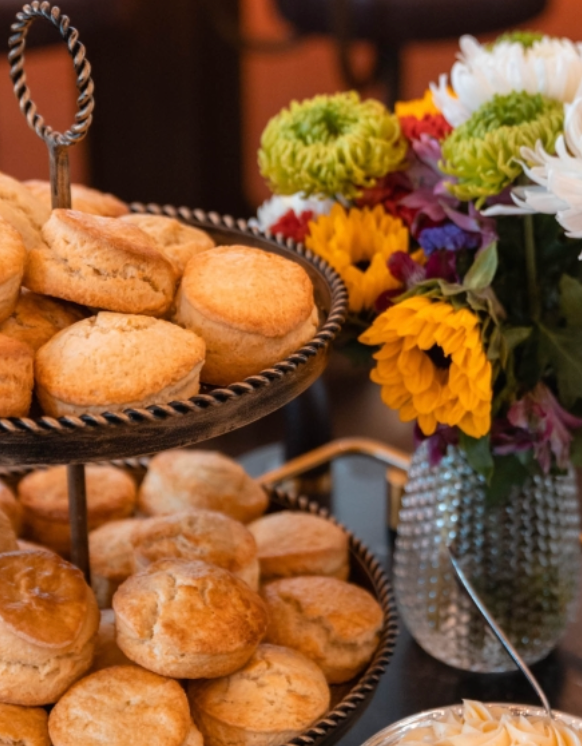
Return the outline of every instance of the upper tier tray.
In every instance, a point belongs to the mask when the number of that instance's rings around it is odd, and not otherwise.
[[[200,394],[188,400],[149,406],[144,409],[128,409],[123,412],[61,417],[9,418],[0,419],[0,466],[23,466],[84,463],[91,461],[126,458],[193,444],[228,432],[261,418],[295,398],[317,379],[326,366],[332,341],[344,321],[347,305],[347,292],[337,273],[321,259],[302,246],[276,239],[249,226],[245,221],[202,211],[166,206],[132,204],[132,211],[171,216],[206,231],[220,244],[241,244],[276,253],[301,265],[308,272],[313,284],[316,304],[320,311],[320,323],[316,335],[306,344],[284,360],[257,374],[223,388],[202,388]]]

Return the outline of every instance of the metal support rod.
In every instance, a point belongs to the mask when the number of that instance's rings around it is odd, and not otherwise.
[[[87,512],[86,495],[85,466],[81,464],[67,465],[67,473],[69,508],[69,514],[71,533],[71,560],[84,574],[88,584],[91,583],[89,559]]]
[[[70,171],[69,162],[68,147],[52,141],[49,144],[50,173],[51,195],[51,205],[53,209],[60,208],[70,209],[71,203]]]

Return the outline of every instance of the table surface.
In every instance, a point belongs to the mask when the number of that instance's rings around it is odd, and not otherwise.
[[[417,712],[445,705],[458,703],[464,698],[488,701],[540,704],[521,673],[495,674],[473,674],[457,670],[435,660],[420,648],[402,625],[394,655],[367,710],[353,728],[340,742],[340,746],[359,746],[375,733],[397,720]],[[332,512],[370,547],[389,573],[391,561],[391,545],[385,526],[385,466],[360,456],[341,459],[334,463],[332,471],[333,485]],[[553,708],[582,717],[582,616],[579,611],[577,620],[570,625],[559,647],[533,669],[548,697]],[[281,446],[273,445],[258,450],[241,459],[252,474],[260,474],[281,461],[282,451]]]

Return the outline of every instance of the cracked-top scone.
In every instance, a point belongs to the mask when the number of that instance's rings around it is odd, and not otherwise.
[[[323,671],[329,683],[336,684],[348,681],[358,674],[371,658],[378,645],[383,622],[382,609],[376,600],[364,589],[332,577],[308,576],[280,579],[266,584],[263,588],[261,594],[267,605],[269,620],[266,641],[278,645],[283,645],[297,650],[316,662]]]
[[[229,676],[206,682],[191,682],[187,690],[194,719],[203,734],[205,746],[277,746],[294,738],[325,714],[330,704],[330,691],[322,672],[315,663],[296,651],[275,645],[262,644],[244,667]]]
[[[122,313],[161,316],[169,310],[173,300],[177,278],[173,265],[163,256],[150,237],[138,228],[114,218],[96,216],[72,210],[55,209],[41,230],[45,243],[29,250],[23,284],[32,291],[53,296],[88,306]]]
[[[176,301],[175,319],[179,324],[200,334],[207,343],[207,360],[202,376],[203,382],[216,385],[226,385],[257,373],[282,360],[313,337],[318,327],[318,314],[314,299],[313,287],[307,272],[297,263],[272,253],[244,246],[220,246],[196,255],[189,262],[185,270]]]
[[[267,614],[262,599],[243,582],[227,571],[201,561],[174,559],[160,560],[132,576],[121,585],[113,597],[113,608],[116,616],[117,644],[128,657],[136,663],[159,674],[179,678],[213,678],[225,675],[240,668],[252,655],[265,633],[267,622]]]
[[[165,321],[146,316],[102,312],[95,316],[78,322],[58,333],[36,353],[35,372],[38,397],[45,413],[54,416],[88,413],[95,414],[170,402],[174,400],[186,399],[198,393],[200,370],[204,362],[205,342],[192,332]]]
[[[137,226],[153,239],[161,252],[173,263],[179,275],[182,276],[189,260],[196,254],[214,247],[216,243],[208,234],[197,228],[188,225],[174,218],[158,215],[153,215],[145,213],[132,213],[122,217],[123,221]]]
[[[23,214],[36,229],[40,230],[44,224],[49,219],[51,212],[51,208],[50,204],[46,204],[27,189],[26,185],[14,178],[4,173],[0,173],[0,201],[8,204]]]
[[[187,698],[181,686],[177,682],[131,665],[106,668],[92,674],[78,682],[64,695],[53,709],[49,717],[49,733],[53,746],[129,746],[135,744],[141,746],[186,746],[193,726]]]
[[[70,551],[70,524],[66,466],[56,466],[48,469],[34,471],[23,478],[18,485],[18,495],[23,509],[27,535],[31,538],[61,554],[68,555]],[[89,464],[86,468],[87,518],[90,531],[109,521],[124,518],[133,512],[136,501],[136,486],[134,480],[124,471],[113,466]]]
[[[201,508],[221,512],[243,523],[247,523],[261,516],[268,506],[267,494],[258,482],[248,475],[241,465],[219,452],[199,450],[173,449],[158,454],[151,459],[148,470],[139,490],[139,509],[147,515],[160,515],[169,514],[191,508]]]
[[[48,731],[48,714],[43,708],[25,707],[7,704],[0,704],[0,745],[5,746],[51,746]]]
[[[129,209],[126,203],[110,193],[106,193],[74,182],[71,186],[71,193],[72,209],[78,211],[106,217],[118,217],[127,214]],[[49,181],[37,180],[29,180],[22,183],[49,211],[52,207],[51,200],[51,186]]]
[[[243,524],[215,511],[199,509],[190,509],[175,514],[144,519],[132,533],[130,539],[133,546],[135,570],[141,570],[162,558],[178,558],[208,562],[229,571],[244,581],[254,590],[258,590],[259,580],[259,566],[256,543],[252,535]]]
[[[24,273],[27,252],[21,237],[15,228],[0,216],[0,323],[10,316],[15,309],[20,292],[21,283]]]
[[[0,702],[33,706],[54,703],[72,683],[88,670],[92,662],[96,634],[99,622],[99,613],[93,593],[86,583],[81,571],[55,554],[43,551],[33,552],[18,551],[0,554]]]
[[[256,539],[261,572],[261,579],[265,581],[271,579],[301,575],[318,575],[333,576],[345,581],[349,577],[348,537],[344,530],[327,519],[307,513],[296,511],[281,511],[264,516],[247,526]]]
[[[100,609],[110,608],[112,596],[122,582],[126,580],[134,571],[134,565],[133,546],[131,540],[133,532],[143,519],[134,517],[110,521],[89,532],[89,550],[91,569],[91,581]]]
[[[14,309],[10,316],[0,325],[0,333],[28,344],[35,352],[59,331],[83,319],[87,314],[80,308],[66,302],[29,292],[21,292]]]
[[[112,608],[101,609],[100,616],[100,622],[96,640],[94,658],[90,673],[106,668],[122,665],[132,665],[132,663],[118,647],[116,640],[115,615]]]
[[[0,417],[26,417],[30,408],[34,383],[34,352],[30,346],[25,343],[2,334],[0,334]]]

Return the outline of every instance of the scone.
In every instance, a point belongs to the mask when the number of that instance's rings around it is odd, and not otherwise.
[[[0,553],[16,551],[18,548],[18,540],[12,524],[9,518],[5,512],[0,511]]]
[[[68,303],[29,292],[21,292],[14,309],[10,316],[0,325],[0,334],[8,336],[30,345],[35,352],[59,331],[83,319],[86,315],[80,308]]]
[[[201,230],[188,225],[176,219],[164,216],[139,213],[132,213],[122,217],[122,221],[135,225],[149,235],[155,242],[160,251],[172,262],[179,276],[181,277],[189,260],[196,254],[214,247],[216,243],[208,234]]]
[[[203,562],[176,559],[158,561],[139,573],[133,575],[120,586],[113,598],[113,608],[115,612],[118,646],[134,662],[157,673],[178,678],[213,678],[233,672],[246,663],[265,634],[267,619],[265,607],[261,598],[244,583],[229,572]]]
[[[45,413],[56,416],[115,411],[190,398],[198,393],[200,370],[204,362],[205,348],[203,340],[192,332],[178,327],[168,322],[149,317],[102,312],[95,316],[81,321],[60,332],[37,352],[35,367],[37,394]]]
[[[0,704],[0,744],[8,746],[51,746],[48,731],[48,714],[44,709],[5,704]]]
[[[177,682],[133,666],[117,666],[96,672],[76,683],[61,699],[53,709],[49,717],[49,733],[53,746],[128,746],[135,744],[141,746],[185,746],[192,730],[192,724],[186,694]]]
[[[58,466],[43,470],[35,471],[25,476],[18,485],[18,495],[24,511],[24,518],[28,537],[66,556],[70,553],[70,534],[69,509],[66,466]],[[87,513],[89,529],[93,529],[109,521],[126,517],[133,512],[136,499],[136,486],[134,480],[125,472],[112,466],[101,466],[89,464],[86,468]]]
[[[0,509],[8,518],[16,535],[20,535],[22,529],[23,515],[23,510],[21,504],[16,498],[14,493],[10,487],[0,479]]]
[[[141,523],[142,519],[138,518],[126,518],[126,519],[110,521],[89,532],[89,550],[91,570],[91,583],[97,599],[98,605],[102,609],[110,608],[113,595],[121,583],[127,579],[134,571],[133,546],[131,540],[132,535],[137,526]]]
[[[305,270],[297,263],[275,254],[243,246],[224,246],[195,255],[189,262],[183,276],[176,302],[175,320],[181,325],[194,331],[205,339],[207,346],[207,360],[202,376],[203,382],[216,385],[226,385],[255,374],[281,360],[299,348],[314,336],[318,325],[318,313],[314,301],[313,286]]]
[[[112,608],[102,609],[100,613],[100,622],[96,640],[94,657],[91,672],[120,665],[131,665],[131,662],[118,647],[116,641],[115,615]]]
[[[30,408],[34,383],[34,352],[29,345],[4,335],[0,334],[0,417],[26,417]]]
[[[45,204],[29,191],[23,183],[12,177],[4,173],[0,173],[0,202],[3,202],[23,214],[34,228],[40,230],[46,221],[49,219],[51,211],[50,205]]]
[[[173,300],[177,278],[173,265],[159,252],[151,239],[136,227],[121,222],[117,219],[97,216],[72,210],[55,209],[41,230],[45,244],[29,250],[23,285],[30,290],[92,307],[131,314],[164,315],[169,309]]]
[[[358,674],[370,660],[378,645],[383,622],[382,609],[376,600],[364,589],[332,577],[300,576],[276,580],[264,586],[261,594],[267,605],[269,620],[266,641],[278,645],[283,645],[297,650],[317,663],[331,685],[348,681]]]
[[[262,580],[301,575],[319,575],[332,576],[345,581],[349,574],[348,536],[340,527],[323,518],[311,514],[295,511],[281,511],[262,517],[248,526],[257,543]]]
[[[128,205],[113,195],[80,184],[72,183],[71,190],[72,209],[83,212],[106,217],[118,217],[128,213]],[[41,180],[29,180],[22,183],[46,208],[52,210],[51,191],[50,182]]]
[[[205,746],[278,746],[293,739],[323,716],[328,709],[330,701],[329,688],[322,672],[317,665],[296,651],[282,647],[265,644],[260,646],[245,666],[229,676],[206,682],[191,682],[187,690],[194,719],[203,734]]]
[[[0,217],[0,323],[6,320],[13,312],[17,304],[26,261],[26,248],[19,233],[10,224]]]
[[[151,459],[147,473],[140,487],[138,500],[140,512],[150,515],[171,514],[191,507],[208,509],[223,513],[243,523],[247,523],[261,516],[267,508],[268,498],[262,487],[248,475],[242,466],[235,461],[217,452],[198,450],[175,449],[158,454]]]
[[[41,551],[37,552],[11,552],[0,555],[0,702],[36,706],[56,702],[66,689],[89,669],[93,656],[96,634],[99,622],[99,613],[94,596],[79,570],[55,554]]]
[[[178,558],[190,560],[200,560],[215,565],[231,572],[245,582],[254,590],[258,590],[259,580],[259,565],[255,540],[251,533],[240,523],[218,512],[199,509],[192,509],[174,514],[144,519],[132,533],[130,539],[133,546],[135,571],[144,569],[159,559],[170,558]]]

